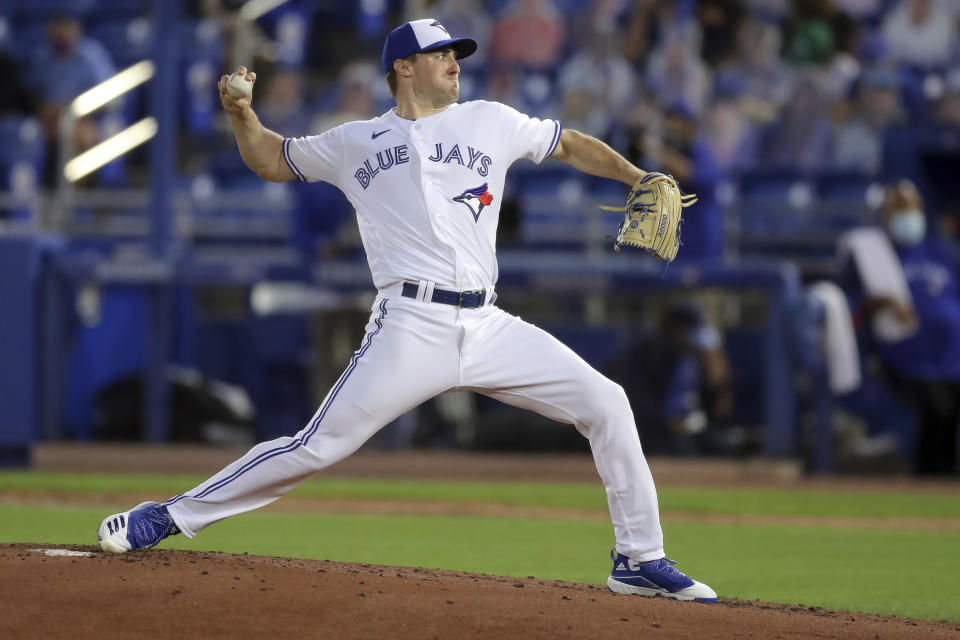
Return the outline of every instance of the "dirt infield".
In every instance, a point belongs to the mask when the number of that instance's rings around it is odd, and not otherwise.
[[[679,603],[664,599],[614,595],[599,586],[418,569],[169,550],[149,550],[121,556],[106,555],[89,546],[13,545],[0,545],[0,638],[179,638],[184,640],[214,638],[446,639],[555,638],[687,638],[723,640],[737,638],[883,638],[960,639],[960,625],[828,611],[823,609],[723,599],[719,604]],[[61,556],[45,555],[55,549],[84,555]]]
[[[408,568],[159,549],[119,556],[103,554],[91,546],[0,544],[0,638],[90,638],[175,637],[181,640],[215,638],[445,639],[476,638],[687,638],[724,640],[730,638],[893,638],[960,639],[960,625],[730,599],[711,605],[612,594],[599,586]],[[332,476],[479,480],[599,482],[589,456],[464,455],[459,453],[365,451],[325,472]],[[951,482],[917,482],[909,478],[857,479],[804,479],[789,461],[741,461],[737,462],[652,460],[659,486],[696,485],[858,490],[960,494],[960,486]],[[34,450],[34,468],[65,471],[96,470],[211,473],[244,451],[183,447],[95,446],[46,444]],[[607,520],[606,511],[503,505],[364,501],[359,508],[350,501],[316,497],[290,497],[268,508],[277,511],[321,513],[403,513],[409,515],[486,515]],[[119,488],[106,494],[75,494],[67,490],[44,492],[6,491],[2,497],[8,504],[60,504],[85,505],[130,504],[157,496],[138,496]],[[956,531],[955,520],[854,519],[835,525]],[[664,521],[712,521],[708,514],[665,513]],[[802,520],[771,516],[767,524],[806,524]],[[56,548],[82,555],[45,555],[41,550]]]

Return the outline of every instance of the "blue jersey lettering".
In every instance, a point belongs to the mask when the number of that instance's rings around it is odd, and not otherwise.
[[[482,151],[476,150],[469,146],[467,146],[469,157],[468,168],[473,169],[476,161],[484,155]]]
[[[377,153],[377,157],[379,168],[382,170],[386,170],[393,166],[394,162],[394,158],[392,149],[387,149]]]
[[[464,164],[459,147],[456,143],[451,150],[444,159],[444,163],[449,163],[453,160],[456,160],[461,166]]]
[[[492,163],[492,159],[489,155],[484,155],[480,162],[480,166],[477,171],[482,176],[487,176],[489,172],[488,166]]]
[[[363,168],[359,168],[355,173],[355,177],[362,186],[364,190],[369,186],[371,179],[370,173]]]

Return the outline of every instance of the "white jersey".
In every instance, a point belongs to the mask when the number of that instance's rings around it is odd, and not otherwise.
[[[531,118],[503,104],[483,100],[451,105],[438,113],[411,121],[398,117],[395,108],[372,120],[347,123],[315,136],[284,139],[283,150],[288,165],[301,181],[327,181],[342,190],[356,209],[360,232],[376,288],[383,289],[396,282],[424,280],[455,289],[492,288],[499,275],[494,244],[507,169],[517,160],[524,157],[538,163],[552,154],[558,143],[562,129],[560,121]]]

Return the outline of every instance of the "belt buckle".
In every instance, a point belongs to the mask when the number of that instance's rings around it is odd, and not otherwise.
[[[462,308],[464,305],[464,295],[470,295],[479,296],[484,292],[480,290],[471,290],[467,291],[458,291],[458,306]]]

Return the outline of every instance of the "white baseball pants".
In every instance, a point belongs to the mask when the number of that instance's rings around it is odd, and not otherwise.
[[[448,391],[471,390],[574,426],[587,437],[607,495],[618,552],[641,562],[664,556],[656,492],[625,393],[621,387],[592,368],[575,353],[546,332],[490,304],[472,310],[384,294],[377,297],[360,347],[307,426],[294,436],[261,443],[198,487],[166,502],[171,515],[182,532],[190,538],[205,527],[224,518],[270,504],[322,469],[354,453],[367,439],[392,420],[430,398]]]

